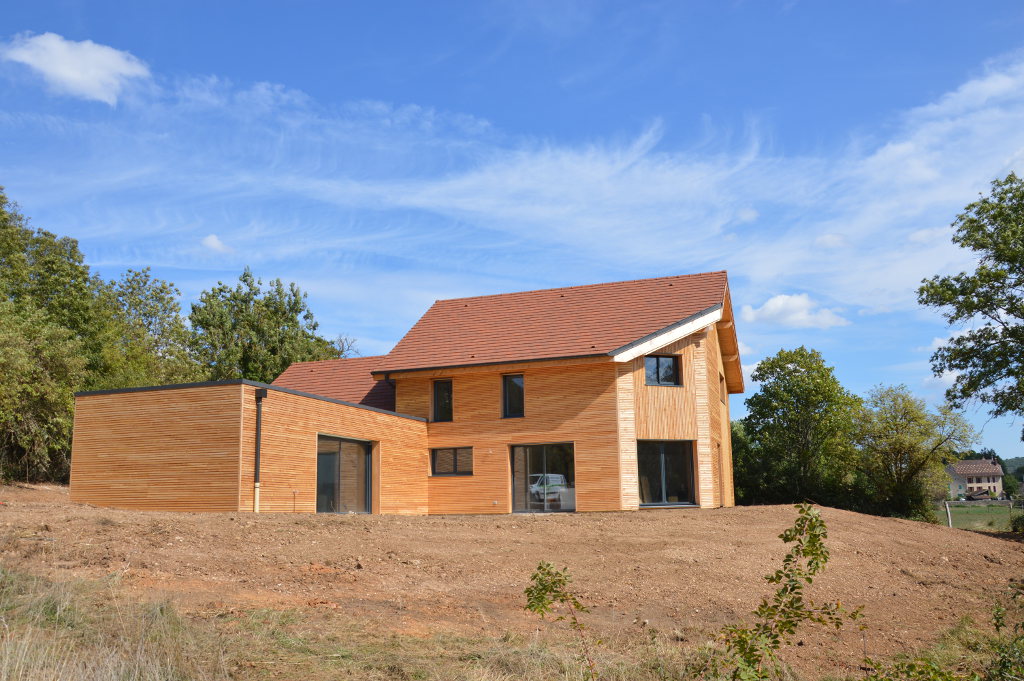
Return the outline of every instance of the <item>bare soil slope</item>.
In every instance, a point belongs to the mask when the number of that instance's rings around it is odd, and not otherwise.
[[[568,566],[584,601],[594,606],[588,620],[600,636],[644,622],[694,645],[707,641],[722,624],[742,619],[769,590],[762,577],[776,568],[787,549],[776,536],[794,521],[795,511],[787,506],[594,514],[418,517],[142,513],[71,504],[61,486],[0,487],[0,557],[6,565],[59,579],[90,578],[121,571],[128,586],[148,598],[169,597],[188,611],[265,607],[340,609],[385,630],[422,635],[440,630],[489,636],[538,628],[538,622],[522,611],[524,585],[540,559]],[[824,508],[833,559],[809,595],[864,607],[867,632],[810,632],[787,659],[804,671],[854,672],[865,652],[879,657],[930,645],[964,614],[985,622],[993,600],[1012,579],[1024,578],[1024,544],[953,529]]]

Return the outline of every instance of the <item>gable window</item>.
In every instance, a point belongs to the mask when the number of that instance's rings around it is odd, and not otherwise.
[[[462,448],[439,448],[431,450],[431,471],[433,476],[460,475],[473,475],[473,451],[471,447]]]
[[[502,414],[503,418],[524,417],[524,378],[522,374],[502,375]]]
[[[647,356],[645,359],[645,381],[647,385],[681,385],[678,356]]]
[[[433,382],[432,420],[436,422],[445,422],[453,420],[452,380],[438,380]]]

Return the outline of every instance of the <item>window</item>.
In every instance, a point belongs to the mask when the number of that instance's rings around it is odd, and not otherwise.
[[[681,385],[679,374],[679,360],[678,356],[647,356],[645,359],[645,373],[647,385]]]
[[[720,399],[723,404],[727,404],[728,394],[727,387],[724,375],[720,374],[719,378],[720,388]]]
[[[515,375],[506,375],[502,376],[502,414],[503,418],[515,418],[524,416],[524,377],[520,374]]]
[[[453,421],[452,380],[439,380],[433,382],[433,415],[432,420],[436,422]]]
[[[431,465],[432,475],[438,476],[455,475],[473,475],[473,453],[471,447],[464,448],[440,448],[431,450]]]

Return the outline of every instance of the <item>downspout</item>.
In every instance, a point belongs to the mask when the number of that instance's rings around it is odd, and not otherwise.
[[[260,479],[262,412],[262,400],[267,397],[268,391],[266,388],[259,388],[255,391],[256,405],[255,460],[254,465],[254,495],[253,510],[256,514],[260,512]]]

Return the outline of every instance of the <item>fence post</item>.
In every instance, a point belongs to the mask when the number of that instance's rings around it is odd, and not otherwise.
[[[947,500],[945,503],[945,508],[947,516],[948,527],[952,528],[952,520],[951,516],[950,505]]]

